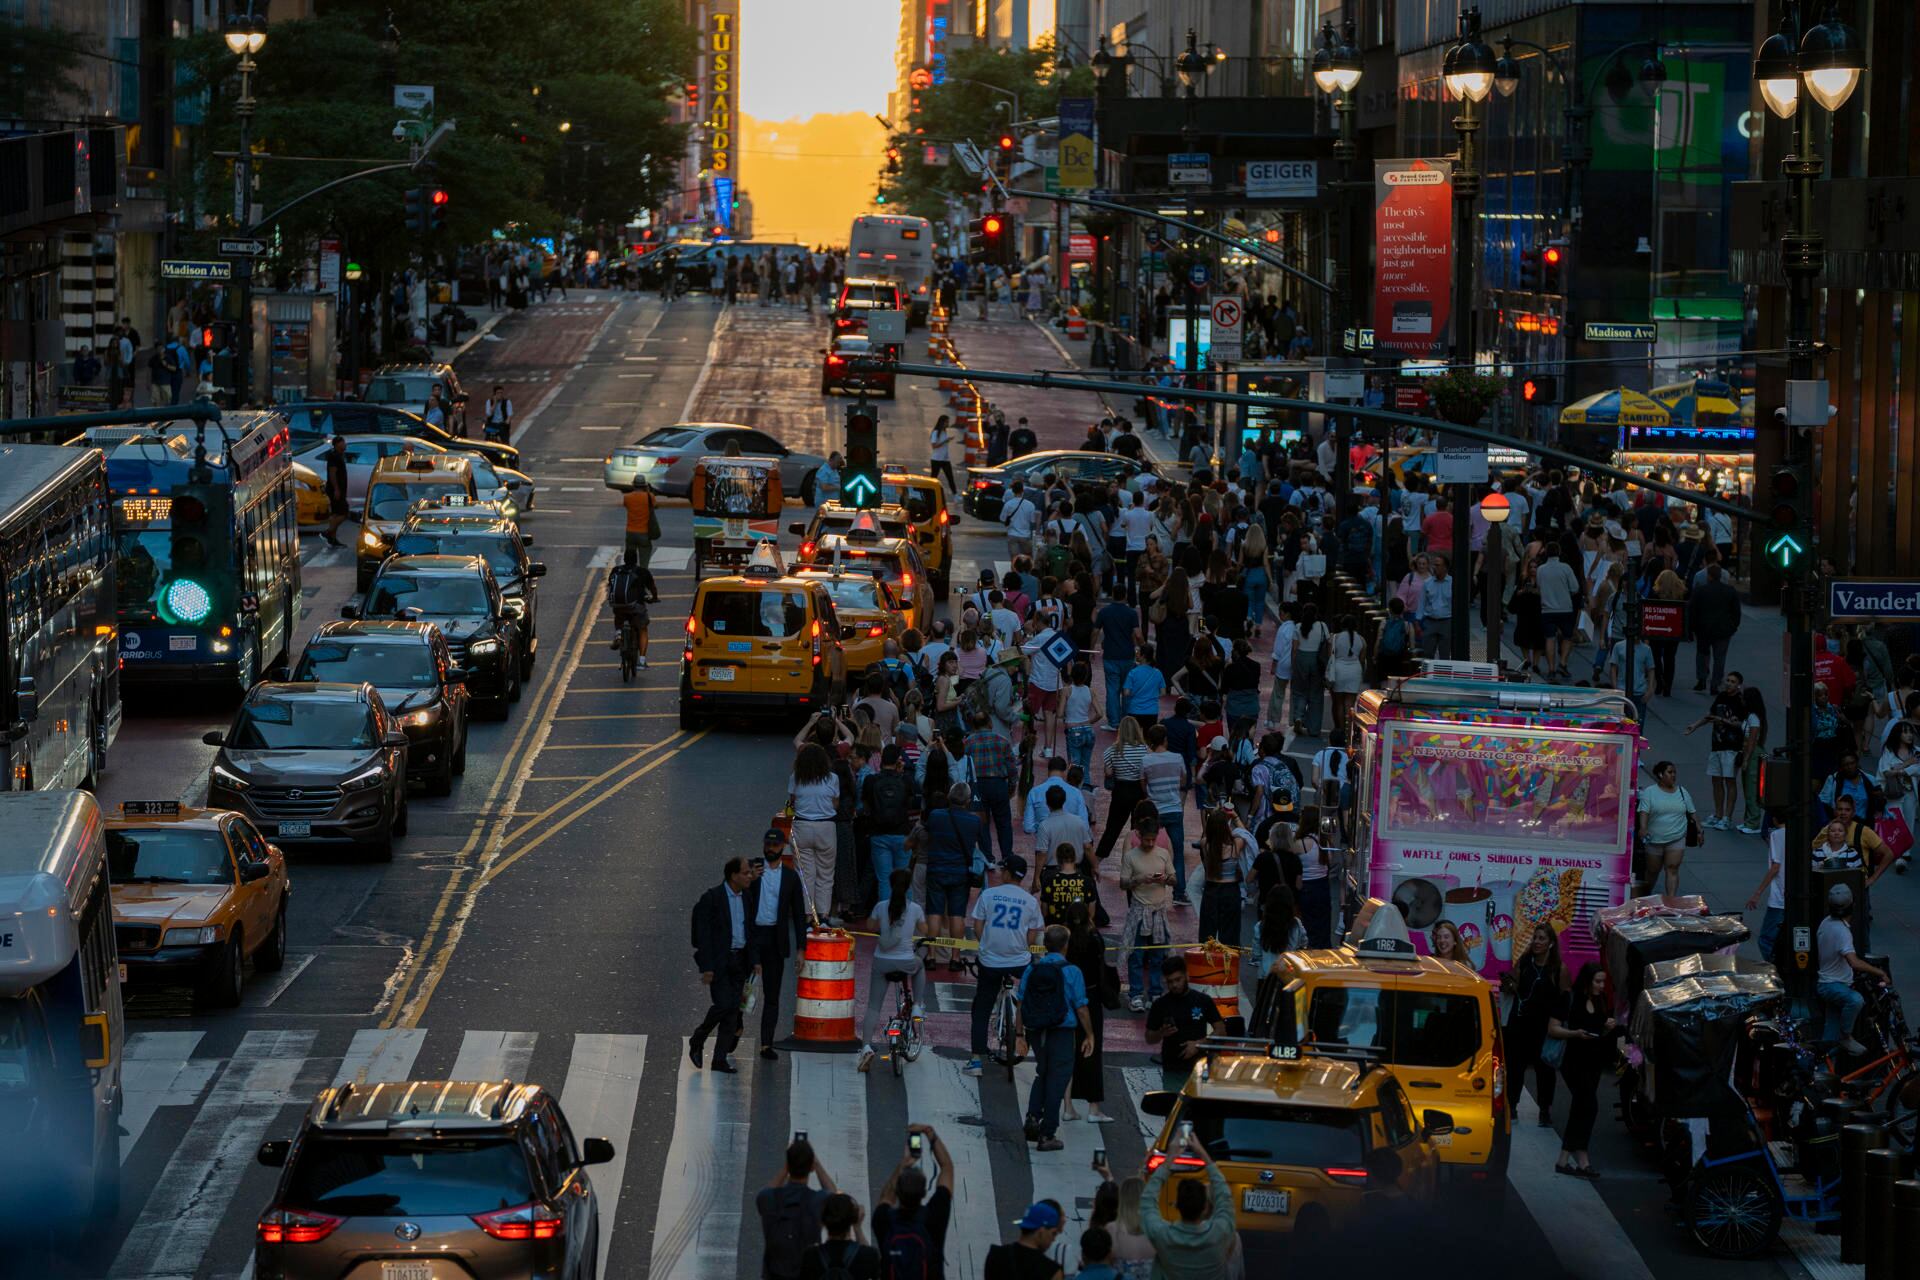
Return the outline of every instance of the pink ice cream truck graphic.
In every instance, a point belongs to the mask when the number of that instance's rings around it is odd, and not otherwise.
[[[1455,931],[1468,964],[1490,979],[1504,973],[1540,925],[1556,931],[1568,966],[1599,957],[1590,928],[1595,912],[1623,902],[1630,891],[1639,733],[1629,701],[1617,691],[1421,676],[1361,694],[1354,709],[1358,849],[1367,851],[1367,893],[1399,906],[1418,950],[1430,953],[1436,932]]]

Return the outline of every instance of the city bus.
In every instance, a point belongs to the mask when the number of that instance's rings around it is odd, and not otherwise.
[[[1623,903],[1630,892],[1640,732],[1630,702],[1615,690],[1504,683],[1486,663],[1429,663],[1424,674],[1361,693],[1353,710],[1356,849],[1368,857],[1365,894],[1399,906],[1417,950],[1428,954],[1435,929],[1452,926],[1467,964],[1496,982],[1541,925],[1556,932],[1569,970],[1599,957],[1591,926],[1596,912]]]
[[[933,226],[926,218],[892,215],[863,215],[853,219],[845,267],[847,276],[887,278],[899,283],[908,299],[908,327],[925,324],[932,303],[934,285]]]
[[[0,682],[0,743],[4,743],[5,784],[0,790],[94,787],[121,722],[119,667],[116,659],[113,548],[106,470],[101,450],[53,445],[7,445],[0,448],[0,598],[0,628],[4,628],[7,670]]]
[[[289,428],[282,416],[270,414],[227,414],[219,424],[141,436],[113,447],[106,457],[115,542],[120,655],[127,681],[160,683],[230,682],[243,693],[266,671],[282,669],[288,660],[301,597],[296,488]]]
[[[0,1237],[17,1263],[19,1245],[57,1246],[90,1229],[103,1231],[118,1214],[121,1068],[124,1022],[103,825],[98,807],[85,791],[57,790],[0,797],[0,1105],[7,1158],[0,1160]],[[24,1267],[8,1274],[50,1273]]]

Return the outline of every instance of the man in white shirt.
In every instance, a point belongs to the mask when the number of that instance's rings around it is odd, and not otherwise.
[[[1548,541],[1545,548],[1545,559],[1536,572],[1536,585],[1540,596],[1541,618],[1546,641],[1545,652],[1548,674],[1564,671],[1572,655],[1576,640],[1576,611],[1581,588],[1580,575],[1560,558],[1558,542]]]
[[[1854,974],[1863,973],[1887,982],[1887,973],[1862,959],[1856,952],[1851,925],[1854,903],[1854,892],[1844,883],[1835,883],[1828,889],[1828,914],[1817,930],[1818,968],[1815,998],[1825,1009],[1824,1040],[1837,1043],[1844,1052],[1858,1057],[1867,1051],[1853,1036],[1853,1029],[1866,1000],[1854,986]]]
[[[995,589],[987,593],[987,615],[1002,646],[1010,645],[1017,641],[1022,624],[1019,615],[1006,605],[1004,591]]]
[[[1036,833],[1049,814],[1047,795],[1056,790],[1063,794],[1065,811],[1084,820],[1089,820],[1088,808],[1082,792],[1065,780],[1070,763],[1063,756],[1053,756],[1047,762],[1047,777],[1029,791],[1023,819],[1023,830],[1029,833]]]
[[[1095,838],[1085,815],[1066,812],[1067,796],[1077,793],[1077,788],[1068,787],[1063,790],[1051,790],[1044,793],[1048,816],[1040,823],[1035,835],[1036,858],[1052,859],[1062,844],[1072,845],[1081,858],[1091,858]]]
[[[1429,559],[1434,573],[1422,587],[1415,613],[1420,628],[1422,652],[1429,658],[1451,659],[1451,619],[1454,607],[1453,583],[1448,574],[1448,565],[1444,556],[1434,556]]]
[[[1119,568],[1119,577],[1115,594],[1130,604],[1137,604],[1135,578],[1135,571],[1152,528],[1153,516],[1146,506],[1144,494],[1136,492],[1131,495],[1131,505],[1124,505],[1117,518],[1118,531],[1124,536],[1125,553],[1123,563]]]
[[[971,1021],[971,1055],[963,1073],[980,1077],[992,1008],[1005,981],[1017,981],[1032,959],[1031,949],[1045,921],[1038,901],[1020,885],[1027,875],[1027,863],[1019,854],[1007,853],[989,873],[991,886],[980,893],[969,916],[979,945],[979,969]]]
[[[1012,481],[1000,512],[1000,521],[1006,527],[1010,560],[1033,555],[1035,530],[1041,515],[1040,505],[1033,496],[1027,493],[1025,479],[1016,477]]]

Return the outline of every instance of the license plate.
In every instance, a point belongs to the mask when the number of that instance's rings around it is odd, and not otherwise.
[[[709,679],[718,682],[734,682],[736,677],[736,669],[729,666],[716,666],[707,668],[707,675]]]
[[[310,821],[290,821],[278,823],[277,834],[284,838],[306,838],[312,835],[312,825]]]
[[[190,651],[197,650],[200,637],[191,635],[169,637],[169,649],[173,651]]]
[[[1249,1189],[1244,1190],[1242,1206],[1244,1212],[1285,1215],[1290,1212],[1291,1191],[1287,1190]]]
[[[433,1271],[432,1264],[428,1262],[404,1262],[386,1261],[381,1264],[381,1280],[433,1280]]]

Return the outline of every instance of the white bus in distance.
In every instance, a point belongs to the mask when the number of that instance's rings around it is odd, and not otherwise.
[[[0,795],[0,1133],[14,1158],[0,1161],[0,1249],[15,1259],[41,1250],[62,1251],[88,1230],[102,1230],[114,1221],[119,1208],[119,1128],[122,1103],[121,1058],[124,1024],[102,817],[92,795],[73,789]]]
[[[908,327],[925,324],[934,296],[933,225],[925,218],[894,215],[864,215],[853,219],[845,268],[847,277],[886,278],[899,283],[908,299]]]

